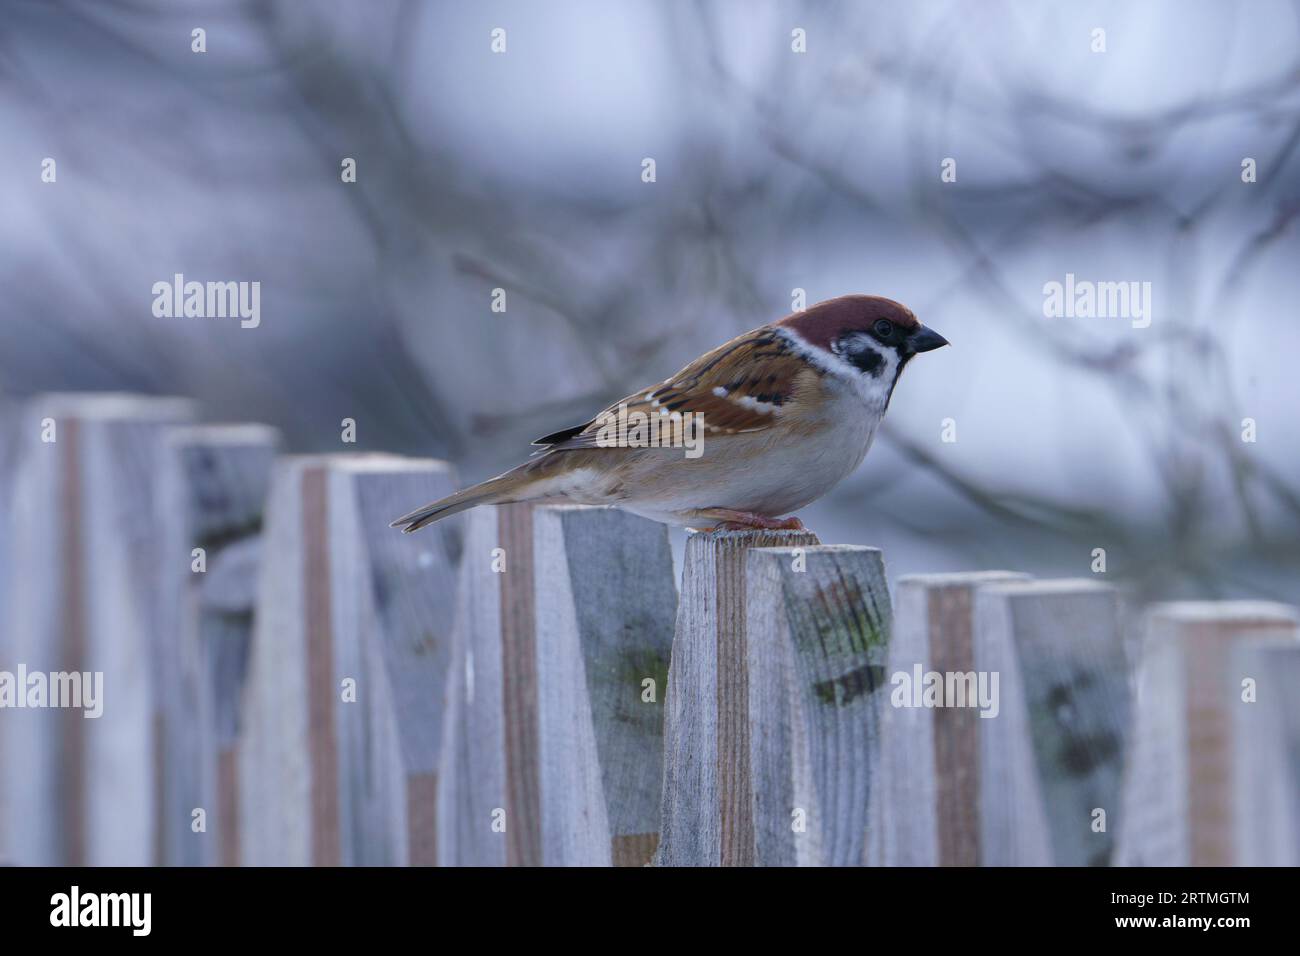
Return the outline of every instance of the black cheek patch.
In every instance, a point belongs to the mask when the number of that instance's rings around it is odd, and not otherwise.
[[[883,359],[879,352],[871,348],[865,348],[859,351],[849,353],[847,357],[852,365],[865,373],[878,376]]]

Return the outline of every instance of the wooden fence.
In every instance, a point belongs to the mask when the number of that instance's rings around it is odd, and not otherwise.
[[[1252,602],[1165,603],[1137,614],[1105,580],[1036,580],[1015,571],[909,576],[892,583],[879,549],[821,543],[809,532],[691,533],[678,592],[667,528],[622,512],[582,507],[517,505],[477,509],[408,536],[387,528],[393,515],[457,487],[446,463],[369,454],[277,456],[277,434],[263,425],[199,426],[188,402],[127,396],[49,395],[0,413],[0,681],[21,672],[103,672],[102,714],[5,704],[0,723],[0,859],[24,864],[337,865],[947,865],[1300,864],[1300,639],[1294,607]]]

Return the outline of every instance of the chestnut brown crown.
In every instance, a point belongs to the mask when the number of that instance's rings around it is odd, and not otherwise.
[[[836,351],[836,344],[854,333],[862,333],[908,356],[949,344],[945,338],[922,324],[908,307],[894,300],[879,296],[861,295],[847,295],[815,304],[802,312],[794,313],[775,324],[790,329],[811,345],[830,351]]]

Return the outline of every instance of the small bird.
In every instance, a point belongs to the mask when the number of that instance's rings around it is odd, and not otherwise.
[[[915,354],[948,345],[947,339],[920,323],[909,308],[882,296],[848,295],[825,301],[737,337],[696,359],[671,378],[632,394],[588,422],[550,434],[533,442],[544,449],[514,469],[408,513],[391,524],[411,533],[439,519],[481,505],[536,500],[615,506],[667,524],[724,529],[803,529],[798,517],[781,518],[823,496],[861,463],[884,416],[901,372]]]

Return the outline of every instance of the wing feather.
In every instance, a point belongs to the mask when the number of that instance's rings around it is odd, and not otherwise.
[[[738,337],[703,355],[662,383],[647,387],[611,405],[588,423],[555,432],[533,443],[550,446],[544,452],[601,447],[602,427],[626,405],[628,417],[637,412],[664,419],[675,413],[701,415],[706,433],[715,435],[754,432],[770,428],[781,416],[796,413],[801,396],[807,393],[809,376],[817,375],[778,331],[766,326]]]

